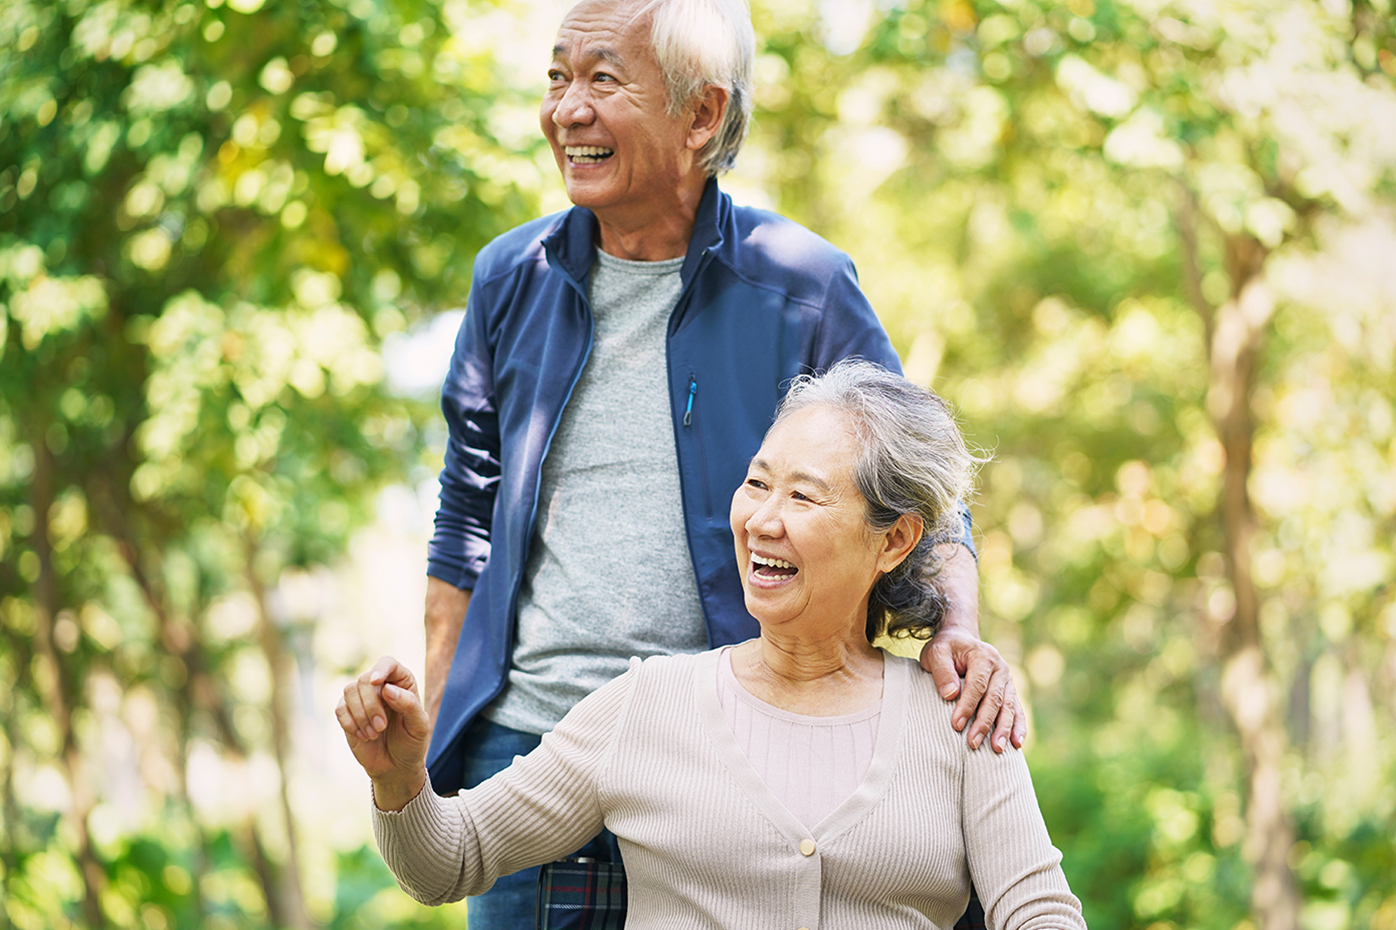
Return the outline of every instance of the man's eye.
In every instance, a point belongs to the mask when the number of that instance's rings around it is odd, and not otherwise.
[[[800,501],[808,501],[812,499],[798,491],[794,491],[791,495],[793,499]]]
[[[760,480],[753,478],[747,478],[746,485],[751,488],[765,490],[765,485]]]

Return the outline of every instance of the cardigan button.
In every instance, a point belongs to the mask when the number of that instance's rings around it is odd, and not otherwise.
[[[816,850],[816,845],[812,839],[806,838],[800,841],[799,849],[802,855],[808,857],[814,854]]]

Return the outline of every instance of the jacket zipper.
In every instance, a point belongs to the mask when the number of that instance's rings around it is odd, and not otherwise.
[[[686,407],[683,419],[683,426],[687,427],[691,426],[694,400],[698,388],[695,376],[691,374]]]

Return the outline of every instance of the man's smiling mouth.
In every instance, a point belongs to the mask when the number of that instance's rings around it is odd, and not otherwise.
[[[569,161],[575,164],[597,164],[612,156],[615,150],[597,146],[565,146],[564,152]]]

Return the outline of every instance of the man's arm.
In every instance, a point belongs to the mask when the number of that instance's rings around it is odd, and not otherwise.
[[[965,510],[965,534],[961,542],[946,543],[939,552],[945,559],[937,581],[948,602],[939,633],[922,650],[920,662],[933,676],[939,692],[948,700],[959,699],[953,719],[957,729],[963,730],[974,716],[967,737],[972,748],[977,748],[991,732],[990,744],[996,752],[1003,752],[1010,738],[1019,749],[1026,734],[1026,722],[1020,709],[1008,665],[996,648],[980,640],[978,618],[978,570],[969,529],[969,513]],[[822,369],[845,357],[859,356],[878,363],[892,371],[902,373],[900,359],[869,302],[858,286],[856,273],[850,259],[831,280],[825,306],[838,312],[829,312],[820,333],[811,367]]]
[[[490,552],[493,511],[501,468],[499,422],[494,399],[493,356],[485,330],[485,302],[478,286],[473,284],[467,311],[459,329],[448,373],[443,385],[441,407],[448,431],[441,481],[440,503],[434,521],[434,534],[428,545],[428,583],[425,604],[425,662],[422,681],[424,706],[429,723],[434,730],[473,587]]]
[[[425,662],[423,686],[428,720],[433,730],[439,713],[445,686],[471,596],[470,591],[460,589],[443,580],[428,575],[425,609]]]
[[[938,576],[939,585],[948,602],[939,632],[922,650],[919,662],[933,676],[939,691],[946,700],[959,699],[952,719],[957,730],[963,730],[973,717],[967,736],[970,747],[976,749],[991,732],[990,744],[996,752],[1003,752],[1009,740],[1020,749],[1026,734],[1026,721],[1021,711],[1008,665],[996,648],[980,639],[978,616],[978,579],[977,562],[969,549],[959,542],[943,544],[938,553],[945,559]]]

